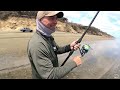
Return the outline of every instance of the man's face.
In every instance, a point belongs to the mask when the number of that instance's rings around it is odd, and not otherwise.
[[[54,30],[57,23],[57,16],[45,16],[45,17],[41,19],[41,22],[48,28],[52,30],[53,28]]]

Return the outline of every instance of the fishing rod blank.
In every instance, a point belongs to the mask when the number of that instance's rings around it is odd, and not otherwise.
[[[94,17],[89,25],[81,37],[76,43],[77,44],[81,42],[84,36],[87,32],[91,26],[97,16],[100,11],[97,11],[96,15]],[[73,54],[74,50],[71,50],[68,56],[62,64],[61,66],[63,66],[72,54]]]

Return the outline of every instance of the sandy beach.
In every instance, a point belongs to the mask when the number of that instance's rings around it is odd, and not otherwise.
[[[29,40],[32,36],[34,33],[35,32],[31,33],[23,33],[19,31],[9,32],[2,32],[1,30],[0,35],[0,59],[1,63],[0,68],[1,69],[0,72],[0,79],[31,79],[31,70],[30,65],[28,60],[26,51],[27,49],[27,44]],[[60,45],[65,45],[71,43],[72,41],[80,38],[82,34],[77,34],[61,32],[56,32],[52,35],[54,36],[56,42]],[[91,41],[106,40],[110,40],[114,38],[105,37],[103,36],[87,35],[86,33],[85,37],[84,37],[82,42],[87,41]]]
[[[28,42],[32,36],[35,32],[36,28],[36,23],[35,18],[17,17],[10,16],[5,20],[0,19],[0,79],[31,79],[31,70],[29,61],[27,55],[27,46]],[[69,28],[66,28],[66,24],[64,23],[60,23],[59,21],[59,28],[63,31],[69,30],[69,31],[73,33],[69,33],[56,31],[57,32],[53,33],[53,36],[55,40],[59,46],[63,46],[67,44],[69,44],[73,41],[79,39],[82,35],[82,31],[80,35],[80,33],[76,33],[76,32],[70,25]],[[82,40],[82,42],[80,43],[86,42],[90,42],[106,40],[111,40],[115,38],[113,38],[102,34],[100,34],[104,36],[89,35],[87,33]],[[27,27],[33,30],[33,32],[32,33],[26,32],[24,33],[19,30],[23,28],[23,27]],[[74,73],[73,73],[71,75],[74,79]],[[64,59],[66,57],[60,57]]]

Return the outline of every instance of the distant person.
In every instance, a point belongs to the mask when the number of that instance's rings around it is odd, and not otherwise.
[[[55,27],[57,23],[57,19],[60,18],[61,18],[65,15],[64,14],[63,12],[49,11],[38,11],[36,19],[36,25],[37,25],[35,34],[33,36],[29,42],[27,52],[28,50],[28,56],[31,64],[32,72],[32,78],[35,79],[61,79],[73,69],[82,63],[81,60],[80,56],[76,56],[64,65],[63,66],[59,66],[57,54],[60,54],[68,52],[72,50],[72,49],[77,50],[80,46],[80,44],[76,44],[76,41],[74,41],[70,44],[63,47],[59,47],[54,40],[54,39],[51,34],[55,32]]]

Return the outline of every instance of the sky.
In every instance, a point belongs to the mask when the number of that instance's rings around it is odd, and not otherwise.
[[[107,33],[117,38],[120,38],[120,11],[100,11],[96,18],[95,19],[91,26],[95,27],[101,30],[102,31]],[[63,11],[64,13],[64,17],[66,17],[70,23],[71,22],[81,24],[87,26],[89,26],[90,23],[94,17],[97,12],[98,11]]]

